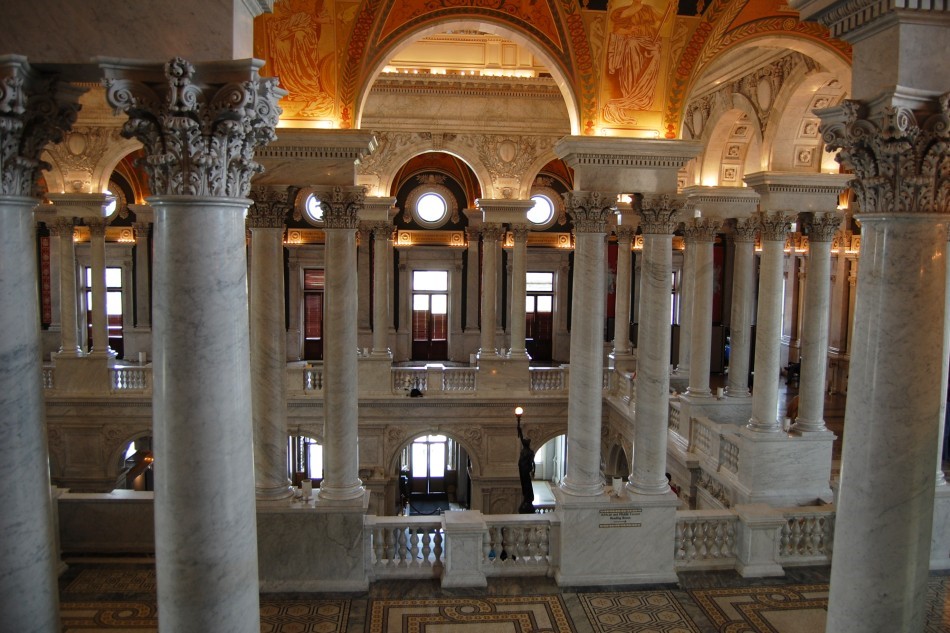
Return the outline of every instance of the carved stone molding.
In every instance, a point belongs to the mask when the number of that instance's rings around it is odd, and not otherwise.
[[[932,19],[946,12],[945,3],[921,2],[915,1],[895,2],[891,0],[851,0],[841,3],[836,3],[826,10],[815,13],[807,13],[804,7],[797,7],[804,12],[800,18],[816,21],[829,28],[832,37],[839,39],[848,39],[842,36],[863,28],[898,9],[906,15],[913,13],[919,14],[918,20]]]
[[[349,187],[336,186],[324,188],[317,188],[313,194],[319,199],[324,210],[324,221],[327,229],[356,229],[359,225],[359,213],[365,205],[365,189],[361,187]]]
[[[756,235],[760,227],[757,218],[744,218],[736,220],[733,229],[733,238],[735,242],[742,242],[744,243],[755,242]]]
[[[625,243],[629,246],[633,239],[636,233],[636,229],[631,226],[624,226],[622,225],[614,227],[613,231],[617,237],[619,243]]]
[[[374,222],[368,223],[368,227],[372,234],[374,240],[378,242],[387,241],[393,239],[394,226],[388,222],[378,221]]]
[[[715,241],[716,236],[722,225],[722,221],[716,218],[691,218],[685,223],[684,232],[687,239],[697,243],[702,242],[710,243]]]
[[[84,218],[84,223],[89,230],[90,237],[96,237],[103,238],[105,237],[107,222],[104,218]]]
[[[770,213],[760,212],[756,214],[763,241],[785,241],[791,226],[792,218],[779,211]]]
[[[181,58],[174,58],[163,66],[164,81],[159,81],[154,66],[126,66],[103,64],[107,103],[130,117],[121,131],[124,137],[137,139],[143,144],[147,158],[141,163],[149,177],[151,191],[157,195],[179,195],[245,197],[249,191],[251,178],[263,169],[254,159],[255,149],[273,140],[280,111],[276,101],[286,93],[277,87],[277,79],[258,77],[259,62],[209,63],[198,68]]]
[[[293,209],[297,194],[299,190],[295,187],[278,188],[264,187],[255,187],[250,192],[249,196],[255,203],[248,209],[247,218],[247,226],[252,229],[260,228],[283,229],[285,226],[286,214]]]
[[[74,219],[71,217],[61,217],[57,216],[47,223],[47,226],[50,231],[51,235],[59,237],[67,237],[72,240],[74,229]]]
[[[119,129],[114,127],[75,127],[66,133],[61,143],[47,147],[47,151],[54,162],[53,168],[58,170],[68,191],[77,192],[90,192],[94,184],[93,179],[109,147],[119,141]]]
[[[677,216],[682,212],[683,201],[666,194],[645,196],[639,211],[641,218],[640,228],[643,234],[666,234],[671,235],[676,229],[679,223]]]
[[[571,218],[576,233],[607,233],[607,218],[616,211],[617,197],[615,193],[592,192],[584,192],[568,192],[563,194],[567,212]]]
[[[836,159],[854,171],[857,177],[852,183],[855,199],[862,213],[898,212],[903,213],[950,213],[950,103],[950,92],[938,98],[938,110],[933,113],[916,113],[906,107],[886,106],[875,116],[869,117],[865,105],[857,101],[847,100],[837,107],[816,111],[822,120],[821,131],[823,139],[829,149],[841,149]]]
[[[842,219],[841,214],[829,213],[816,213],[808,225],[808,238],[809,242],[832,242],[840,226]]]
[[[510,227],[510,231],[515,242],[526,242],[530,229],[527,224],[512,224]]]
[[[497,225],[484,225],[481,230],[480,233],[484,242],[496,241],[496,242],[504,236],[505,232],[504,227]]]
[[[36,184],[41,170],[50,168],[49,164],[40,160],[40,156],[50,143],[59,143],[76,120],[79,109],[78,98],[86,90],[73,87],[59,81],[56,76],[35,71],[23,57],[5,56],[0,64],[0,195],[21,196],[37,196]]]

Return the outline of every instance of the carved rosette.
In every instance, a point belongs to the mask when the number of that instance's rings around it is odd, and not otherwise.
[[[645,196],[640,209],[641,222],[640,226],[642,234],[657,234],[672,235],[679,223],[677,216],[681,213],[684,202],[666,194],[650,196]]]
[[[826,213],[816,214],[808,226],[808,238],[809,242],[832,242],[841,224],[842,217],[834,213]]]
[[[365,189],[361,187],[348,187],[337,186],[321,191],[315,192],[324,210],[324,222],[327,229],[357,229],[359,225],[359,214],[365,204]]]
[[[770,214],[765,212],[758,212],[756,215],[763,241],[785,241],[791,225],[792,218],[779,210]]]
[[[19,196],[35,196],[38,178],[41,170],[50,168],[49,164],[39,159],[48,144],[61,142],[76,120],[79,109],[78,97],[84,91],[59,82],[56,76],[36,73],[23,58],[9,58],[0,67],[0,195]]]
[[[939,97],[937,113],[920,113],[924,123],[918,124],[918,116],[908,108],[887,105],[877,117],[869,117],[864,106],[859,101],[847,100],[836,108],[829,108],[817,112],[822,119],[821,133],[827,148],[841,150],[835,159],[854,171],[857,177],[851,184],[861,211],[865,213],[899,212],[908,213],[950,213],[950,104],[950,92]]]
[[[138,81],[133,70],[127,73],[107,68],[107,75],[129,74],[128,77],[107,76],[104,82],[108,104],[130,117],[121,131],[124,137],[138,139],[144,146],[147,158],[141,163],[149,177],[151,190],[157,195],[177,195],[243,197],[249,193],[251,178],[264,169],[254,160],[255,149],[273,140],[280,111],[277,102],[286,92],[277,87],[277,78],[259,78],[256,67],[248,67],[242,72],[247,78],[234,80],[237,73],[232,71],[226,81],[195,82],[196,67],[182,58],[174,58],[164,65],[165,82]],[[221,71],[208,64],[209,77]]]
[[[691,218],[685,223],[684,232],[687,239],[694,242],[702,242],[709,243],[713,242],[722,225],[722,221],[717,218],[701,218]]]
[[[755,242],[756,234],[760,227],[757,218],[742,218],[736,220],[733,229],[733,238],[735,242],[740,242],[744,243]]]
[[[580,192],[568,192],[563,194],[567,212],[571,218],[576,233],[607,233],[607,218],[616,211],[617,197],[616,193],[586,192]]]
[[[252,229],[283,229],[285,225],[286,215],[292,209],[298,191],[297,187],[288,187],[284,189],[264,187],[256,187],[251,190],[249,197],[255,202],[248,210],[247,217],[247,226]]]

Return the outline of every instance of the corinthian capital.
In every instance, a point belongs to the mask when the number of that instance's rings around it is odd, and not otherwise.
[[[861,212],[950,213],[950,103],[950,92],[937,99],[938,106],[935,112],[915,112],[908,108],[893,105],[884,107],[874,116],[869,116],[867,108],[859,101],[847,100],[837,107],[815,111],[823,119],[820,128],[827,149],[841,149],[836,159],[854,171],[857,177],[851,184]]]
[[[684,232],[687,239],[697,242],[713,242],[722,225],[722,220],[715,218],[701,218],[692,218],[685,222]]]
[[[165,63],[162,72],[154,65],[104,62],[106,97],[111,106],[129,117],[121,132],[124,137],[138,139],[143,145],[147,156],[142,165],[148,175],[152,191],[157,195],[179,195],[245,197],[249,191],[251,178],[263,169],[254,159],[255,149],[273,140],[280,111],[276,101],[287,92],[277,88],[277,79],[258,77],[259,61],[210,63],[197,67],[179,57]]]
[[[771,213],[761,212],[756,213],[763,241],[784,241],[791,226],[792,218],[779,211]]]
[[[359,214],[365,203],[365,188],[356,186],[350,187],[335,186],[323,188],[317,188],[313,194],[319,199],[324,210],[324,221],[327,229],[356,229],[359,225]]]
[[[683,201],[671,196],[664,194],[644,197],[640,210],[641,222],[640,226],[642,234],[672,234],[680,222],[676,217],[681,213],[683,206]]]
[[[842,215],[829,212],[830,213],[816,213],[808,225],[808,236],[809,242],[830,242],[834,239],[842,220]]]
[[[287,213],[292,210],[299,189],[295,187],[255,187],[250,192],[249,196],[255,203],[248,209],[247,222],[249,228],[273,228],[280,229],[284,228]]]
[[[571,218],[576,232],[583,233],[607,233],[607,218],[615,212],[617,207],[617,193],[590,192],[578,191],[565,193],[564,198],[567,212]]]
[[[48,144],[61,142],[66,131],[70,130],[80,108],[78,98],[86,90],[75,88],[58,81],[55,75],[42,74],[32,69],[24,56],[0,55],[0,195],[21,196],[33,196],[40,171],[51,167],[39,158]]]

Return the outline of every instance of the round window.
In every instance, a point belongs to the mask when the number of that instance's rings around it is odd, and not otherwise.
[[[552,201],[547,196],[541,195],[535,195],[530,198],[536,203],[527,213],[527,219],[535,225],[546,225],[551,221],[554,215],[555,211]]]
[[[429,192],[420,196],[416,204],[416,212],[420,220],[426,223],[435,224],[441,221],[446,216],[447,210],[447,205],[443,197],[437,193]]]
[[[315,222],[323,222],[324,218],[324,213],[321,202],[314,194],[310,194],[306,200],[305,207],[307,215]]]

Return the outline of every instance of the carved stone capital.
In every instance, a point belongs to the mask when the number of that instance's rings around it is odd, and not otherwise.
[[[496,242],[504,236],[505,232],[504,228],[500,225],[488,224],[483,226],[480,232],[483,240],[485,243],[492,241]]]
[[[324,210],[324,222],[327,229],[357,229],[359,225],[359,214],[365,203],[365,188],[355,186],[349,187],[333,186],[315,190],[314,195],[319,199]]]
[[[756,234],[759,229],[759,223],[757,218],[742,218],[736,220],[733,230],[733,238],[736,243],[754,243]]]
[[[47,223],[47,226],[53,236],[72,238],[74,230],[74,218],[68,217],[57,216]]]
[[[776,211],[771,213],[759,212],[756,214],[763,241],[785,241],[787,234],[791,228],[792,217],[786,215],[780,211]]]
[[[84,218],[84,223],[88,227],[91,238],[104,238],[106,230],[107,222],[104,218]]]
[[[686,221],[684,231],[687,240],[699,243],[704,242],[709,243],[713,242],[722,225],[722,221],[717,218],[712,218],[700,217],[698,218],[691,218]]]
[[[830,213],[816,213],[811,221],[808,225],[808,236],[809,242],[830,242],[834,239],[842,220],[841,214]]]
[[[388,222],[378,221],[369,223],[367,224],[372,233],[374,240],[379,241],[387,241],[392,239],[394,228],[392,224]]]
[[[630,245],[636,233],[636,227],[619,225],[613,229],[619,243]]]
[[[682,212],[683,201],[666,194],[645,196],[640,209],[641,223],[640,227],[643,234],[663,234],[672,235],[679,223],[677,216]]]
[[[25,58],[16,56],[3,56],[0,60],[0,195],[19,196],[33,196],[37,195],[36,184],[41,170],[50,168],[49,164],[39,159],[49,143],[59,143],[76,120],[79,109],[78,98],[85,91],[58,81],[54,75],[40,73],[31,68]]]
[[[175,58],[164,64],[162,80],[155,65],[124,65],[104,63],[106,99],[113,108],[129,115],[121,135],[139,140],[144,146],[146,157],[142,164],[149,177],[151,191],[156,195],[178,195],[244,197],[248,194],[251,178],[263,169],[254,159],[255,149],[273,140],[280,111],[276,101],[286,92],[277,87],[277,78],[259,78],[260,62],[232,62],[203,64],[197,68],[182,58]]]
[[[255,203],[248,209],[247,218],[247,226],[252,229],[260,228],[283,229],[285,225],[286,216],[288,212],[292,211],[298,190],[296,187],[279,188],[263,187],[254,187],[250,192],[249,196]]]
[[[836,159],[854,171],[857,177],[851,184],[861,212],[868,213],[896,212],[909,213],[950,213],[950,92],[939,97],[937,112],[915,112],[903,106],[885,106],[874,116],[869,116],[867,107],[859,101],[846,100],[839,107],[815,111],[822,118],[821,133],[828,149],[841,149]]]
[[[607,218],[616,211],[617,201],[617,195],[613,193],[576,191],[564,193],[564,198],[567,212],[571,218],[576,233],[607,233]]]
[[[146,222],[138,222],[133,224],[134,237],[137,241],[140,239],[147,239],[150,229],[150,224]]]
[[[526,242],[530,229],[527,224],[511,224],[510,229],[515,243]]]

